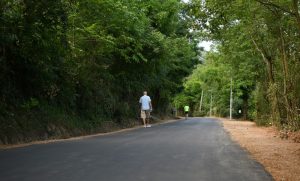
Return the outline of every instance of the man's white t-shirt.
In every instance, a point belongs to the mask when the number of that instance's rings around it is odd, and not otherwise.
[[[139,101],[140,104],[141,102],[142,106],[142,110],[150,110],[150,108],[149,104],[151,101],[150,97],[146,95],[145,95],[141,97]]]

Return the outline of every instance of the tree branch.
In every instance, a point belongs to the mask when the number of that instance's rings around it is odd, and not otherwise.
[[[284,12],[285,12],[293,16],[296,16],[296,14],[288,9],[286,9],[276,4],[262,0],[254,0],[256,1],[263,5],[267,7],[272,7]]]
[[[298,3],[299,5],[299,0],[293,0],[293,8],[295,16],[299,30],[300,32],[300,19],[299,10]]]

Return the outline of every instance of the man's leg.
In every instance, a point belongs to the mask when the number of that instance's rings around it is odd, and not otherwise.
[[[147,127],[151,127],[150,123],[150,119],[148,118],[146,119],[147,123]]]
[[[146,127],[146,116],[145,111],[141,111],[141,119],[142,117],[144,127]]]
[[[146,127],[146,118],[142,118],[143,120],[144,127]]]
[[[150,127],[151,127],[150,122],[150,111],[146,111],[146,116],[147,126]]]

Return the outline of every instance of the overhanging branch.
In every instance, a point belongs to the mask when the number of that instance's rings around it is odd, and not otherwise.
[[[254,0],[257,2],[258,2],[263,5],[267,7],[272,7],[281,11],[289,14],[293,16],[296,16],[296,14],[288,9],[285,9],[285,8],[273,3],[272,3],[268,1],[258,0]]]

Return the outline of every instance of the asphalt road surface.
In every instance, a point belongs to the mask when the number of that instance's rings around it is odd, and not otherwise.
[[[229,135],[224,130],[221,123],[213,119],[203,118],[191,118],[187,120],[180,121],[159,125],[155,125],[150,128],[142,128],[103,136],[99,136],[78,140],[67,141],[38,145],[34,145],[25,147],[6,150],[0,150],[0,180],[3,181],[264,181],[273,180],[269,173],[267,173],[261,165],[249,157],[248,153],[230,139]]]

